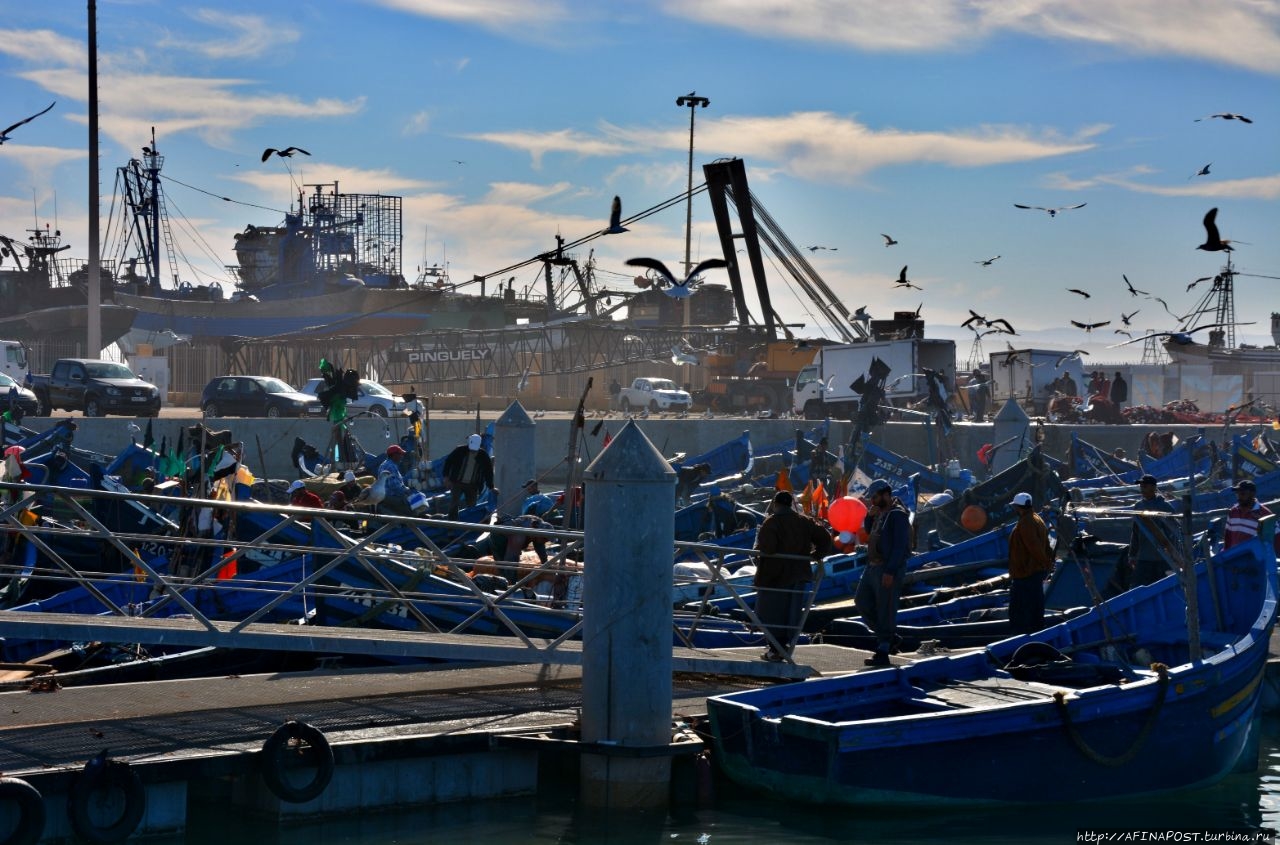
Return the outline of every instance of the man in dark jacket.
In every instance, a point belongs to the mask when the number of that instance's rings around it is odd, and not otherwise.
[[[1123,405],[1128,399],[1128,387],[1127,383],[1123,378],[1121,372],[1117,371],[1111,383],[1109,398],[1111,402],[1119,412]]]
[[[868,488],[869,507],[864,526],[868,533],[867,566],[860,580],[855,596],[855,605],[863,619],[875,634],[877,641],[875,653],[865,661],[866,665],[879,667],[892,665],[889,657],[896,639],[896,613],[905,569],[910,553],[910,523],[907,508],[893,495],[891,485],[883,479],[875,479]]]
[[[1010,582],[1009,619],[1014,634],[1033,633],[1044,629],[1044,580],[1053,569],[1053,556],[1048,539],[1048,528],[1034,509],[1032,496],[1026,492],[1019,492],[1012,498],[1012,505],[1019,518],[1009,538],[1009,566]]]
[[[485,487],[493,489],[494,481],[492,462],[487,452],[481,448],[482,438],[480,434],[471,434],[465,445],[460,445],[450,452],[445,460],[442,472],[451,492],[448,519],[457,520],[460,500],[465,497],[468,508],[475,505],[480,491]]]
[[[790,491],[780,491],[775,494],[768,516],[758,530],[755,547],[760,552],[754,582],[757,592],[755,610],[761,624],[784,650],[781,654],[771,644],[762,656],[765,660],[780,661],[787,660],[797,636],[806,592],[813,579],[811,561],[820,560],[830,551],[832,543],[830,533],[807,516],[793,509],[794,499]]]
[[[1164,577],[1170,571],[1163,547],[1172,543],[1168,537],[1174,523],[1158,518],[1135,516],[1132,524],[1129,551],[1129,564],[1134,577],[1129,587],[1150,584]],[[1159,493],[1157,479],[1148,473],[1139,479],[1140,498],[1129,508],[1136,511],[1167,513],[1173,513],[1173,505]]]

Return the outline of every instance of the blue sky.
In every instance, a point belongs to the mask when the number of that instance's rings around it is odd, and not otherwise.
[[[973,336],[958,326],[970,309],[1008,319],[1021,333],[1014,346],[1085,347],[1096,361],[1138,356],[1141,345],[1106,351],[1121,312],[1137,310],[1135,329],[1174,328],[1160,304],[1127,295],[1121,274],[1183,314],[1200,299],[1186,284],[1220,269],[1222,254],[1201,252],[1203,213],[1216,206],[1222,237],[1238,240],[1237,271],[1280,278],[1280,0],[906,0],[892,4],[854,0],[639,0],[625,4],[552,0],[328,0],[324,2],[99,0],[102,214],[109,212],[116,170],[156,133],[167,175],[232,203],[171,183],[169,196],[208,247],[187,246],[192,282],[220,278],[219,265],[233,262],[232,237],[247,224],[274,224],[296,193],[292,184],[339,181],[345,191],[405,195],[405,272],[447,260],[454,281],[490,273],[603,227],[613,194],[634,214],[684,191],[690,114],[674,98],[694,90],[712,101],[697,113],[696,164],[727,156],[744,158],[753,191],[797,245],[834,247],[805,254],[850,308],[865,306],[877,318],[921,305],[931,335],[954,337],[966,353]],[[0,231],[11,236],[56,220],[76,255],[87,255],[86,16],[83,3],[61,2],[11,7],[0,24],[0,126],[58,103],[0,147]],[[631,285],[627,257],[653,256],[677,268],[684,255],[684,205],[593,243],[599,280],[618,288]],[[1267,343],[1277,280],[1242,275],[1235,280],[1241,339]],[[788,321],[809,323],[803,334],[826,334],[809,305],[770,267],[774,304]],[[694,199],[694,257],[712,257],[717,244],[708,202]],[[260,162],[262,149],[291,145],[313,154]],[[1012,205],[1064,206],[1088,203],[1052,218]],[[1114,323],[1090,336],[1069,326],[1071,320]],[[923,292],[892,287],[903,264]],[[1243,113],[1255,122],[1194,119],[1220,112]],[[533,266],[517,277],[518,288],[539,283]],[[986,338],[990,352],[1007,338]],[[882,231],[900,242],[886,249]]]

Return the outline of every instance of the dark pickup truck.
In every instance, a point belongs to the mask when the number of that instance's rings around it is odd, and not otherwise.
[[[29,376],[29,387],[35,393],[39,407],[39,414],[44,415],[58,409],[82,411],[86,417],[96,417],[110,414],[157,417],[161,406],[161,397],[157,387],[138,378],[123,364],[105,360],[64,358],[56,361],[51,374]]]

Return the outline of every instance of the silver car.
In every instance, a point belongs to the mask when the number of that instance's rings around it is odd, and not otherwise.
[[[347,410],[349,415],[366,412],[374,416],[383,417],[402,413],[406,404],[404,400],[379,383],[371,380],[361,379],[359,385],[359,398],[347,402]],[[312,378],[301,388],[301,392],[317,396],[324,385],[323,378]]]

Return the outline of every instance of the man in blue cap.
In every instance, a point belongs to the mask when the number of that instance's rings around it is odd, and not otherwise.
[[[1161,518],[1134,516],[1129,547],[1129,560],[1133,578],[1130,587],[1154,583],[1169,572],[1169,564],[1162,547],[1171,543],[1167,535],[1173,524]],[[1131,510],[1146,512],[1173,513],[1173,505],[1159,493],[1156,477],[1146,473],[1138,480],[1140,498],[1131,506]]]
[[[867,489],[868,512],[863,525],[868,532],[867,551],[867,565],[855,594],[855,605],[863,619],[876,635],[877,643],[875,653],[865,661],[866,665],[880,667],[892,665],[889,657],[896,640],[896,616],[899,597],[911,546],[909,513],[902,502],[893,495],[891,485],[885,479],[875,479]]]

